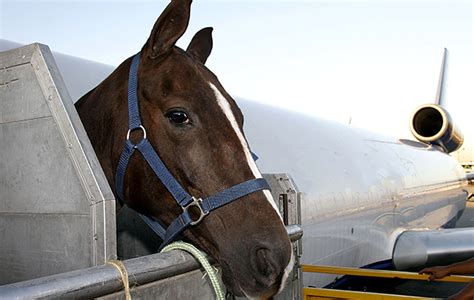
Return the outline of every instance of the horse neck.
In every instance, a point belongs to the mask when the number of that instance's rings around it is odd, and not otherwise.
[[[128,127],[127,85],[128,79],[128,72],[130,64],[130,59],[120,65],[114,72],[95,88],[81,98],[76,104],[76,108],[93,147],[99,160],[110,185],[113,186],[115,170],[113,168],[117,163],[123,144]]]

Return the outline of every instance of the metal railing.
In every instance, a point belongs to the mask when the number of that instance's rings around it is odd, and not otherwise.
[[[59,274],[0,286],[0,299],[64,298],[95,298],[122,291],[123,285],[120,275],[115,267],[108,264]],[[200,269],[199,263],[189,254],[182,251],[171,251],[166,253],[159,253],[126,260],[122,261],[128,273],[131,287],[139,286],[145,286],[150,283],[163,281],[162,285],[171,285],[179,289],[179,281],[164,280]],[[297,225],[287,226],[287,231],[291,240],[297,240],[302,234],[301,227]],[[196,290],[206,288],[200,280],[187,286]],[[159,298],[169,298],[162,294],[156,293],[152,295]],[[198,279],[203,275],[196,275]],[[136,292],[136,287],[132,292]]]
[[[305,265],[300,265],[303,272],[332,274],[381,278],[429,281],[429,275],[410,272],[382,270],[364,269],[343,267],[329,266]],[[432,298],[386,294],[363,292],[339,290],[335,289],[316,288],[304,287],[303,290],[303,299],[307,300],[312,299],[329,299],[333,298],[346,299],[422,299],[435,299],[437,298]],[[474,281],[474,277],[470,276],[451,275],[440,279],[434,281],[443,282],[468,283]]]
[[[322,299],[335,299],[333,298],[342,299],[353,299],[376,300],[407,300],[421,299],[425,300],[430,299],[438,299],[436,298],[429,298],[409,296],[397,295],[363,292],[338,290],[319,288],[303,288],[303,299],[307,300]]]

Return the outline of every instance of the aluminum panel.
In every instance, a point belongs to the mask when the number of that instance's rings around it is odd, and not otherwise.
[[[2,95],[2,99],[0,102],[0,123],[3,123],[42,117],[49,116],[51,115],[42,93],[34,72],[32,69],[30,64],[24,64],[13,66],[8,68],[0,69],[0,94]],[[18,95],[18,90],[22,89],[22,95]]]
[[[0,256],[0,270],[10,270],[0,273],[0,283],[29,279],[51,274],[103,264],[106,260],[116,258],[115,200],[85,131],[49,49],[45,45],[34,44],[0,53],[0,104],[2,119],[0,126],[0,222]]]
[[[60,132],[69,155],[70,159],[74,164],[76,175],[80,180],[84,193],[83,200],[87,199],[90,206],[91,224],[92,256],[90,257],[91,265],[102,265],[106,260],[116,258],[115,203],[115,199],[94,151],[63,81],[62,77],[50,51],[48,47],[40,44],[34,44],[29,46],[34,49],[31,60],[41,88]],[[76,198],[69,201],[77,201]]]
[[[196,270],[191,272],[185,273],[172,277],[165,278],[165,279],[134,287],[132,287],[130,292],[132,299],[187,299],[191,300],[210,299],[215,299],[215,294],[213,289],[207,276],[203,275],[203,271],[199,270]],[[124,291],[97,298],[97,299],[106,300],[125,299]]]
[[[0,285],[16,282],[28,278],[35,278],[78,269],[90,264],[91,246],[90,232],[86,229],[90,227],[90,217],[86,215],[58,214],[22,214],[16,213],[8,214],[2,213],[0,220],[1,235],[0,254]],[[77,230],[82,227],[87,230]]]
[[[79,180],[75,174],[75,169],[69,158],[53,118],[42,118],[10,123],[0,124],[0,139],[2,143],[0,154],[0,166],[2,171],[0,175],[0,186],[2,201],[0,201],[0,213],[12,212],[27,213],[79,213],[88,214],[90,210],[88,200],[82,198],[84,193]]]

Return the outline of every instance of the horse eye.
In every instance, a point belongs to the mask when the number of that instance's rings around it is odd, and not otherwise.
[[[179,125],[183,125],[188,124],[190,123],[190,119],[186,113],[182,111],[173,111],[166,113],[166,115],[165,116],[169,119],[171,123]]]

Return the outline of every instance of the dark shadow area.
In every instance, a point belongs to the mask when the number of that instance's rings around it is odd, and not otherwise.
[[[122,260],[147,255],[157,253],[159,247],[161,243],[161,239],[148,227],[136,212],[126,206],[124,206],[117,215],[117,252],[118,258]]]
[[[466,286],[466,283],[436,282],[413,280],[393,279],[353,276],[344,276],[326,287],[327,288],[356,291],[379,293],[410,296],[438,298],[446,298],[458,292]],[[389,268],[383,268],[386,270],[394,270],[394,268],[390,266]],[[417,272],[417,270],[412,272]]]

